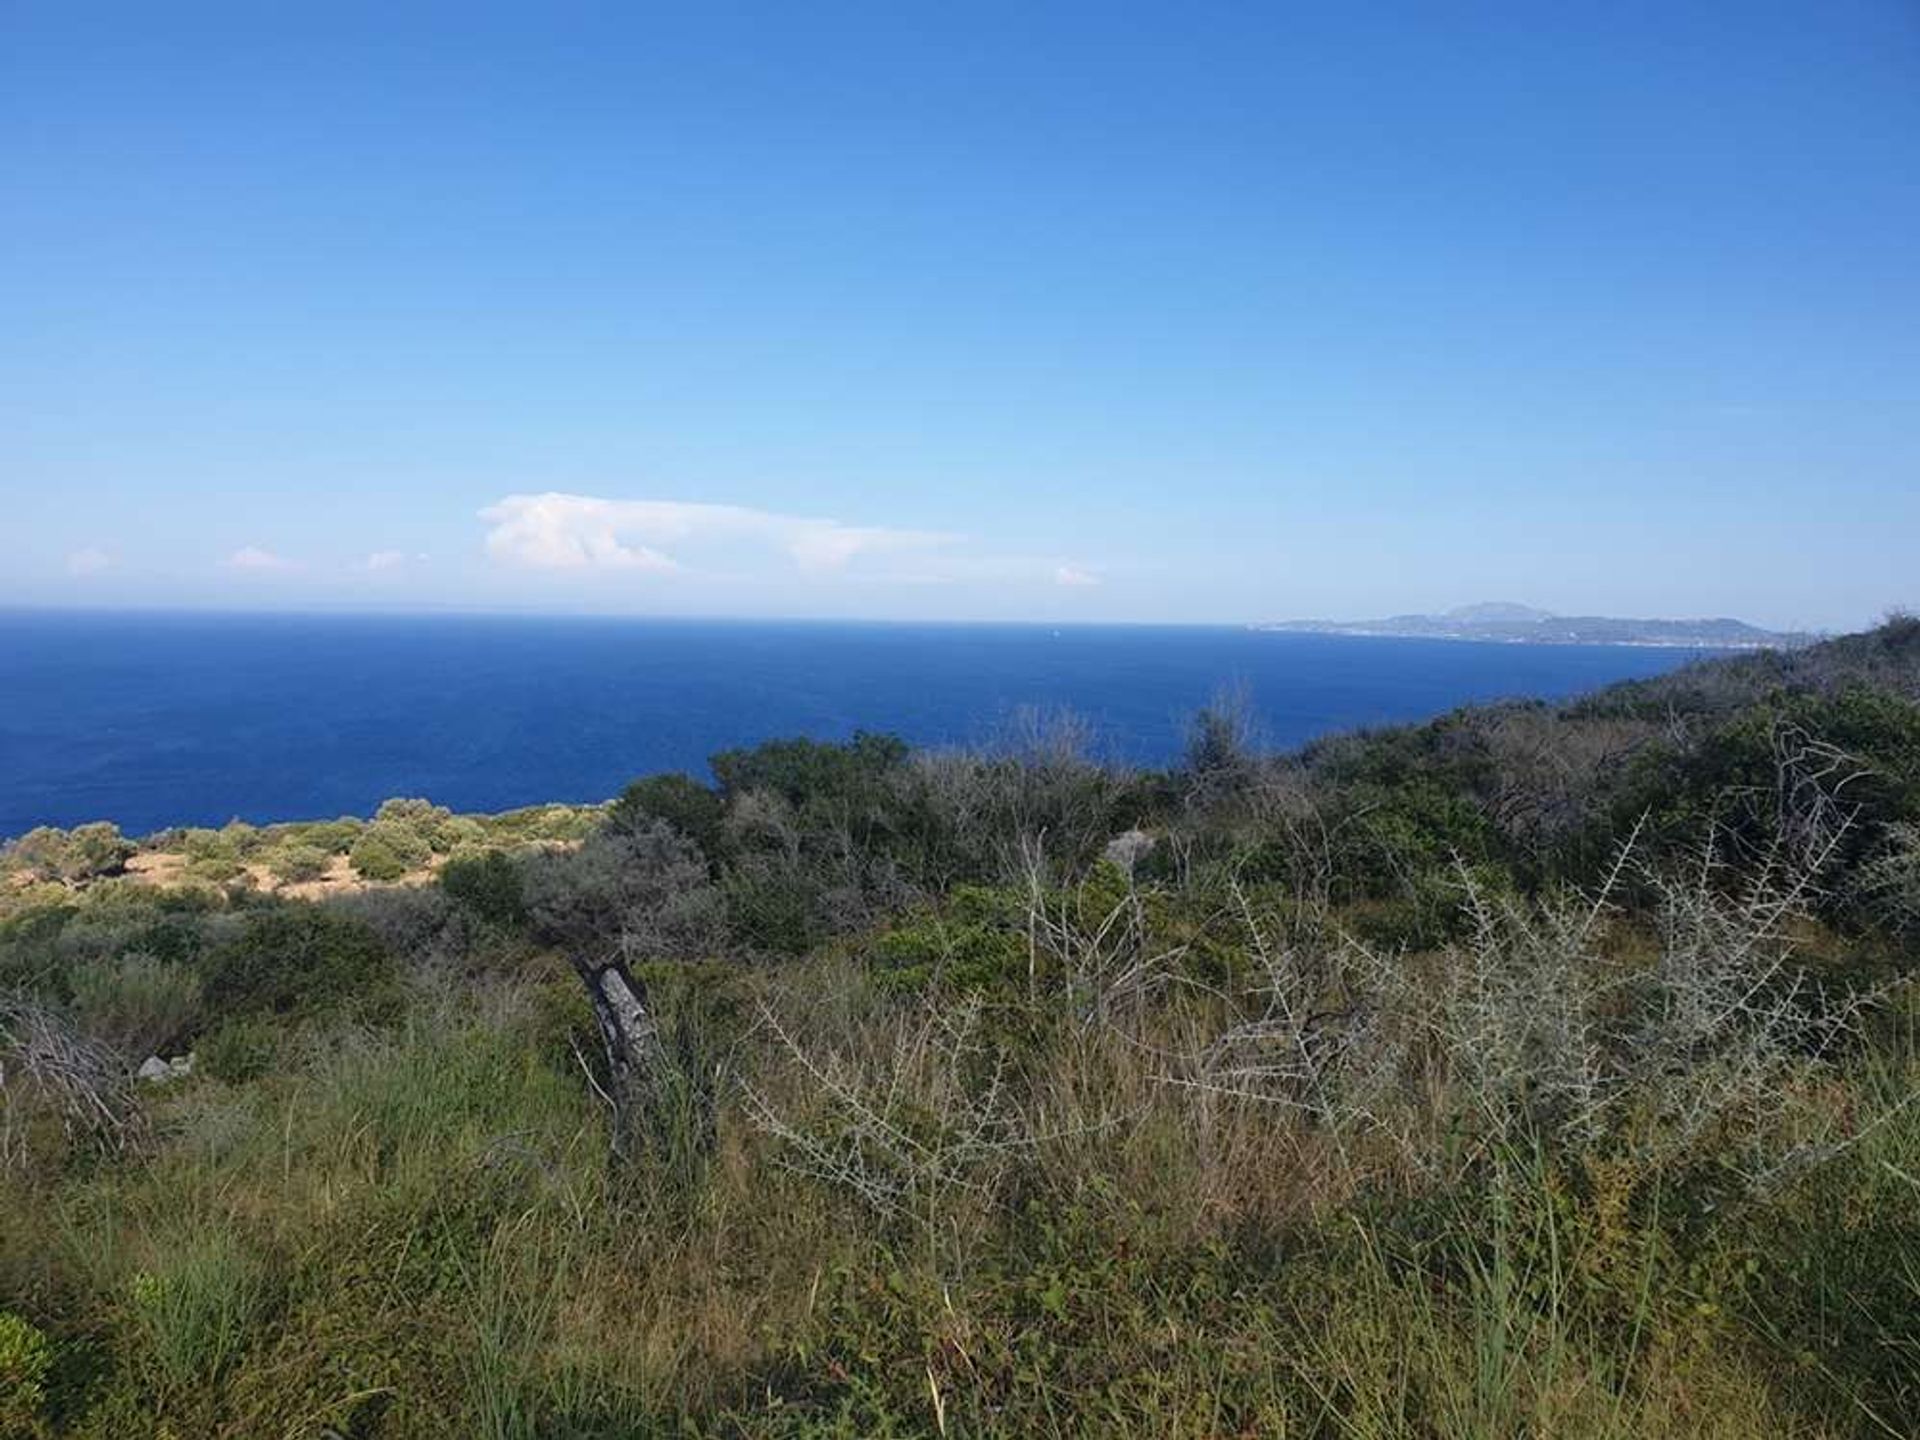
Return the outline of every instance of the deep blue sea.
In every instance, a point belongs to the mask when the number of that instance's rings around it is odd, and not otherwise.
[[[677,768],[701,775],[712,751],[776,736],[845,737],[857,728],[894,731],[917,743],[991,743],[1007,734],[1022,707],[1068,707],[1091,724],[1104,757],[1154,763],[1176,755],[1187,717],[1225,688],[1245,692],[1267,743],[1285,747],[1340,729],[1427,717],[1469,700],[1519,696],[1559,697],[1671,668],[1695,656],[1673,649],[1509,645],[1261,633],[1238,628],[715,622],[558,618],[225,616],[0,612],[0,835],[106,818],[137,834],[172,825],[316,818],[369,811],[388,795],[422,795],[459,810],[497,810],[535,802],[604,800],[640,773]]]

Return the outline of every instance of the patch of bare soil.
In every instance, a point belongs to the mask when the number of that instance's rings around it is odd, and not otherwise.
[[[444,862],[444,857],[434,856],[426,867],[412,871],[391,882],[371,882],[356,874],[345,854],[331,857],[326,873],[315,880],[289,883],[280,882],[263,863],[248,864],[243,872],[257,891],[313,901],[335,895],[396,886],[418,886],[428,883]],[[128,877],[140,883],[165,890],[200,883],[187,871],[188,857],[174,852],[148,851],[137,854],[125,866]]]
[[[354,873],[347,855],[336,855],[331,858],[326,874],[314,880],[292,883],[280,883],[262,866],[249,866],[248,871],[259,888],[292,898],[314,900],[372,889],[419,886],[428,883],[444,862],[444,856],[433,856],[426,867],[410,872],[393,881],[372,882]]]
[[[157,851],[144,851],[134,855],[126,864],[126,876],[140,883],[169,888],[185,883],[188,877],[184,874],[188,857],[177,853]]]

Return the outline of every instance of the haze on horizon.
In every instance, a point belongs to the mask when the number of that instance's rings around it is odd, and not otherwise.
[[[1311,6],[645,7],[85,7],[28,0],[0,20],[0,605],[520,609],[689,615],[1188,621],[1381,616],[1504,597],[1568,614],[1740,618],[1777,628],[1851,629],[1920,598],[1913,556],[1920,514],[1920,12],[1898,1],[1588,8]]]

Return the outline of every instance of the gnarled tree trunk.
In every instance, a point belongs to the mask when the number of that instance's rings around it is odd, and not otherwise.
[[[619,957],[600,963],[585,959],[576,952],[569,959],[586,987],[598,1022],[608,1063],[610,1099],[613,1111],[611,1145],[615,1161],[628,1161],[642,1149],[648,1122],[660,1101],[667,1058],[643,982],[636,979]]]

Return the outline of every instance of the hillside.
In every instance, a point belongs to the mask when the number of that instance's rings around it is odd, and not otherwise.
[[[920,753],[889,737],[779,742],[714,755],[708,777],[646,776],[607,806],[473,818],[402,800],[365,819],[124,839],[108,825],[23,837],[0,865],[0,1435],[546,1436],[1227,1435],[1877,1436],[1920,1432],[1920,1051],[1920,621],[1800,648],[1707,661],[1560,705],[1516,701],[1267,755],[1230,707],[1196,715],[1184,761],[1161,773],[1103,768],[1064,721],[1012,753]]]

